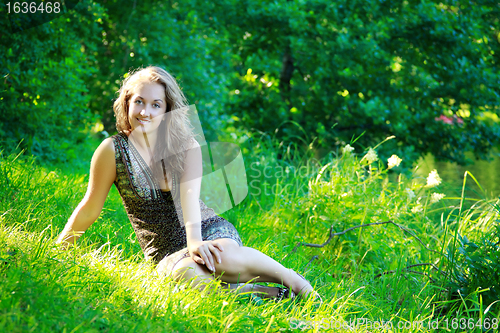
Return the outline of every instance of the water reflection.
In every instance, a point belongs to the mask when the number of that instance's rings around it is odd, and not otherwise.
[[[432,169],[436,169],[443,180],[442,190],[449,196],[460,196],[465,172],[468,171],[475,177],[485,192],[481,191],[472,178],[467,177],[466,193],[466,197],[481,198],[479,199],[490,198],[490,199],[500,196],[500,154],[496,152],[492,161],[474,160],[473,165],[464,166],[460,166],[455,163],[436,161],[433,155],[429,154],[422,158],[418,162],[418,168],[416,172],[417,176],[426,177]],[[466,156],[473,159],[473,154]]]

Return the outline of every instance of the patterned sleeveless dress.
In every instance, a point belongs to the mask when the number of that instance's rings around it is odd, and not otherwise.
[[[111,136],[115,150],[116,176],[114,183],[120,194],[126,211],[139,241],[142,250],[147,260],[152,260],[157,266],[158,271],[170,274],[175,265],[182,259],[188,257],[186,233],[182,215],[182,208],[177,204],[180,200],[173,199],[179,186],[178,182],[174,177],[171,191],[166,192],[161,190],[157,181],[153,176],[152,171],[132,144],[130,144],[127,135],[122,133]],[[200,200],[201,214],[201,228],[203,240],[213,240],[221,238],[229,238],[234,240],[242,247],[242,242],[236,229],[231,223],[218,216]]]

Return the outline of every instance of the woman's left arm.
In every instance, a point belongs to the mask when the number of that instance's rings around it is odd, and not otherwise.
[[[202,174],[203,173],[201,149],[198,143],[193,138],[193,143],[190,149],[186,153],[184,163],[184,172],[180,182],[180,196],[187,237],[187,244],[190,256],[193,260],[199,264],[206,265],[209,270],[215,271],[214,261],[221,262],[220,254],[223,250],[223,246],[216,241],[203,241],[201,231],[201,210],[199,202]]]

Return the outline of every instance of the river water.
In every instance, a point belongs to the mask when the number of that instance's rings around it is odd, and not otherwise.
[[[435,160],[433,156],[429,154],[418,161],[417,175],[426,178],[430,171],[436,169],[443,181],[442,191],[448,196],[460,196],[462,189],[465,171],[468,171],[475,177],[481,187],[483,188],[484,192],[478,187],[470,176],[467,176],[466,183],[466,197],[482,199],[492,199],[500,197],[500,153],[497,152],[493,154],[493,161],[475,160],[473,164],[466,166],[460,166],[455,163],[445,162],[439,162]],[[472,156],[468,155],[469,159]]]

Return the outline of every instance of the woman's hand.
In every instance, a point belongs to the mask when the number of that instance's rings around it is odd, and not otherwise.
[[[188,244],[188,250],[191,257],[195,262],[202,265],[206,265],[210,271],[215,272],[215,261],[220,264],[221,260],[220,252],[224,252],[222,245],[215,241],[196,241]]]

